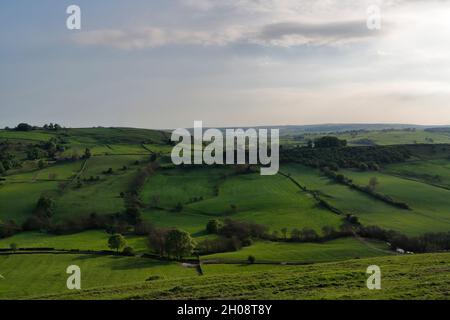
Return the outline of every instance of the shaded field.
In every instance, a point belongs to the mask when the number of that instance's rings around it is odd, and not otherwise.
[[[322,262],[379,256],[391,254],[387,245],[382,242],[370,241],[368,245],[354,238],[345,238],[322,243],[296,243],[274,242],[256,242],[251,246],[235,252],[221,253],[203,256],[202,260],[246,261],[249,255],[255,256],[257,262],[292,262],[303,263]]]

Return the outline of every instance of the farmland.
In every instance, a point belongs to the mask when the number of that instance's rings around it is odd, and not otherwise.
[[[36,130],[26,132],[0,130],[0,151],[15,163],[0,179],[0,228],[6,234],[0,240],[0,274],[6,279],[0,279],[0,299],[31,298],[97,299],[124,298],[146,299],[167,298],[243,298],[308,299],[447,298],[449,257],[445,252],[409,255],[397,254],[385,239],[366,238],[358,233],[359,228],[374,226],[408,237],[450,232],[450,170],[448,146],[430,143],[447,143],[447,133],[416,130],[386,130],[335,134],[341,139],[348,139],[349,145],[358,145],[357,139],[370,139],[381,145],[404,144],[409,153],[408,158],[379,165],[376,170],[357,167],[338,167],[335,172],[363,188],[373,183],[371,191],[409,206],[406,210],[362,190],[351,187],[333,179],[321,168],[294,161],[282,162],[279,175],[261,177],[258,168],[235,166],[174,166],[170,160],[169,133],[162,131],[125,128],[90,128],[86,129]],[[172,258],[156,259],[157,251],[150,245],[149,230],[183,230],[191,236],[197,251],[186,256],[191,261],[202,261],[203,276]],[[385,290],[378,294],[364,289],[365,269],[369,263],[380,264],[386,271]],[[78,264],[83,271],[83,291],[70,295],[65,289],[65,267]],[[132,248],[134,256],[112,255],[108,241],[113,233],[122,233],[127,247]],[[237,234],[211,233],[206,226],[212,221],[224,226]],[[43,199],[50,199],[51,206],[43,221],[38,204]],[[43,248],[54,248],[59,254],[32,252]],[[292,147],[292,137],[284,137],[288,149]],[[427,282],[435,283],[430,289],[420,285]],[[13,243],[20,254],[8,250]],[[405,274],[412,271],[417,282]],[[305,138],[319,135],[306,133]],[[148,229],[137,232],[142,225]],[[216,246],[216,252],[207,251]],[[76,253],[81,250],[91,254]]]

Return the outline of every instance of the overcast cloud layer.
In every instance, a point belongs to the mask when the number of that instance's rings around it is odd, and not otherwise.
[[[206,126],[232,126],[366,122],[383,122],[433,124],[450,124],[450,1],[362,0],[221,0],[128,1],[118,0],[76,1],[82,10],[82,31],[70,31],[65,28],[66,8],[72,1],[41,0],[37,3],[19,0],[0,3],[0,126],[10,126],[22,121],[38,124],[53,121],[68,126],[110,125],[158,128],[191,127],[194,120],[203,120]],[[381,10],[381,30],[369,30],[366,22],[375,5]]]

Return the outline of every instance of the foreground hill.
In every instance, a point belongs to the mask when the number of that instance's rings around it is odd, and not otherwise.
[[[85,290],[77,293],[66,293],[36,297],[40,299],[419,299],[449,299],[450,273],[450,253],[385,257],[301,266],[233,265],[207,265],[203,267],[204,276],[198,276],[193,273],[175,276],[169,273],[162,279],[120,286],[115,285]],[[382,272],[382,290],[368,290],[366,286],[367,275],[366,268],[370,265],[378,265]],[[127,268],[130,273],[139,272],[132,268]]]

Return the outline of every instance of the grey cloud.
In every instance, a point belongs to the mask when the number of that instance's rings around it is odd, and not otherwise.
[[[345,21],[343,22],[315,23],[309,23],[287,22],[271,24],[263,27],[259,34],[259,38],[264,41],[280,40],[289,36],[297,36],[317,42],[330,40],[334,41],[345,40],[352,40],[370,37],[379,34],[377,31],[369,30],[366,25],[366,21]]]

